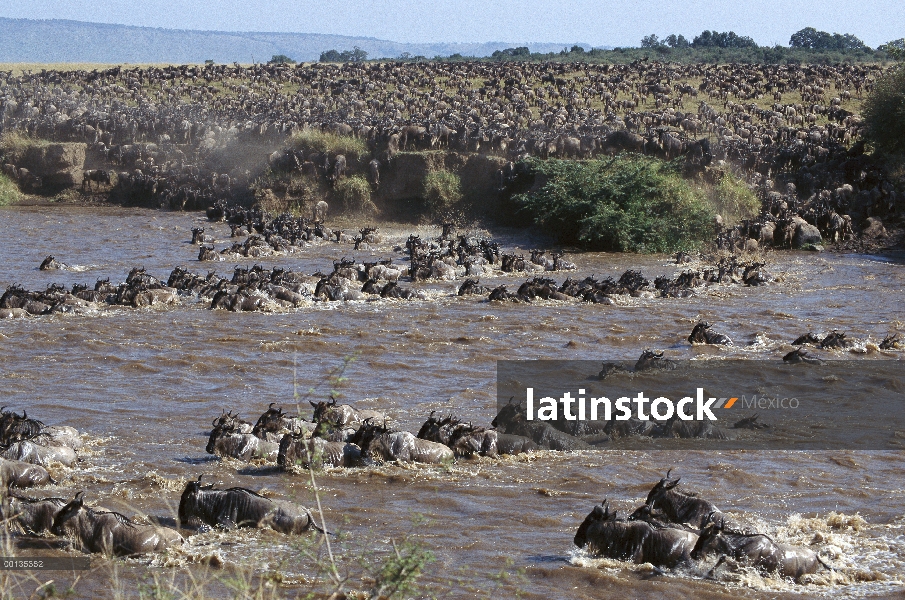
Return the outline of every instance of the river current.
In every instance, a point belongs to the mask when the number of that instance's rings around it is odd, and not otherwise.
[[[779,252],[767,254],[767,268],[781,281],[762,287],[714,286],[688,299],[630,298],[611,306],[560,302],[490,303],[483,297],[457,297],[458,282],[402,283],[426,289],[428,300],[318,303],[271,313],[229,313],[186,296],[177,307],[113,308],[86,314],[0,320],[0,392],[2,404],[51,424],[73,425],[90,440],[76,470],[56,469],[58,484],[30,494],[68,497],[82,489],[88,502],[123,512],[173,520],[184,483],[200,475],[218,487],[241,486],[311,506],[315,501],[307,475],[282,473],[267,465],[215,459],[204,452],[212,418],[229,409],[252,421],[272,403],[310,416],[309,400],[325,399],[330,372],[345,364],[342,381],[332,383],[344,403],[388,412],[400,428],[415,432],[433,410],[489,427],[496,405],[496,361],[502,359],[636,360],[644,348],[662,349],[670,358],[779,360],[794,348],[788,343],[805,332],[840,330],[859,342],[857,355],[846,352],[844,358],[902,360],[902,352],[881,352],[876,345],[890,332],[905,332],[905,261],[900,257]],[[547,452],[513,458],[461,460],[452,466],[388,466],[318,472],[316,480],[328,527],[343,534],[333,543],[341,566],[352,574],[348,589],[368,589],[355,560],[380,561],[406,541],[420,543],[436,556],[419,581],[420,593],[442,597],[604,598],[849,597],[902,595],[905,582],[905,452],[654,451],[597,450],[568,453]],[[174,266],[229,277],[235,265],[279,266],[307,273],[331,270],[334,258],[395,258],[410,232],[436,238],[437,228],[387,224],[380,227],[385,241],[364,252],[326,241],[284,256],[200,264],[190,227],[204,226],[218,249],[231,244],[227,225],[208,223],[202,215],[113,208],[24,207],[0,210],[0,289],[15,284],[38,290],[52,283],[122,282],[134,266],[165,280]],[[682,477],[682,489],[694,490],[746,525],[785,541],[821,550],[843,569],[838,573],[821,572],[801,584],[767,578],[752,572],[730,573],[720,582],[702,581],[700,572],[684,569],[658,576],[643,566],[592,558],[571,544],[578,525],[604,497],[621,512],[633,510],[669,468]],[[315,573],[302,541],[264,530],[200,533],[183,549],[164,556],[113,561],[93,557],[93,569],[76,581],[70,573],[39,574],[61,589],[73,584],[76,597],[136,596],[146,582],[173,576],[184,588],[192,578],[211,581],[208,596],[231,595],[222,575],[234,568],[275,579],[282,594],[306,592]],[[618,276],[629,268],[640,269],[648,279],[681,271],[671,257],[583,253],[568,256],[579,268],[572,276]],[[691,348],[685,337],[702,317],[735,340],[733,348]],[[479,231],[505,248],[528,250],[543,242],[518,231]],[[17,554],[65,553],[50,539],[18,541]],[[72,267],[61,271],[37,270],[48,254]],[[486,279],[485,285],[523,282],[523,275]],[[30,594],[37,584],[21,574],[15,583]]]

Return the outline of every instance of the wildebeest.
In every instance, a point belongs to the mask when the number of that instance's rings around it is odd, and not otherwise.
[[[491,425],[507,434],[527,437],[541,447],[561,451],[584,449],[589,448],[588,444],[579,438],[559,430],[546,422],[538,421],[528,422],[517,404],[510,403],[503,407],[491,423]]]
[[[4,490],[11,487],[22,488],[44,485],[50,481],[50,477],[48,471],[42,466],[16,460],[7,460],[0,457],[0,490]]]
[[[321,532],[307,509],[288,502],[266,498],[248,489],[236,487],[223,490],[213,489],[212,485],[202,486],[200,475],[197,481],[189,481],[182,494],[178,511],[179,522],[183,526],[196,526],[200,524],[231,529],[238,527],[270,527],[276,531],[289,534],[302,533],[313,527]]]
[[[79,492],[74,499],[61,508],[54,519],[51,529],[52,534],[74,538],[85,550],[109,555],[126,556],[163,551],[184,541],[182,535],[174,529],[155,525],[140,525],[119,513],[98,508],[85,508]]]
[[[0,457],[10,460],[16,460],[46,467],[53,461],[59,462],[68,467],[73,467],[77,461],[77,456],[74,450],[66,446],[46,446],[38,444],[30,440],[24,440],[0,447]]]
[[[708,578],[712,577],[715,570],[727,560],[732,560],[746,566],[752,566],[766,573],[778,572],[780,576],[798,580],[802,575],[816,573],[820,565],[833,571],[831,566],[827,564],[813,551],[809,549],[775,542],[768,535],[757,533],[747,533],[726,529],[721,518],[709,522],[702,528],[700,535],[691,552],[691,557],[697,560],[709,554],[720,554],[720,558],[708,574]]]
[[[701,528],[709,520],[722,519],[722,513],[709,501],[683,494],[674,490],[682,478],[670,479],[671,468],[667,473],[665,478],[661,479],[651,490],[648,495],[645,504],[652,510],[660,510],[671,522],[679,524],[687,524],[697,529]]]
[[[82,189],[84,191],[86,187],[90,189],[90,184],[94,183],[96,188],[99,188],[101,184],[108,185],[112,184],[109,172],[105,170],[95,169],[91,170],[86,170],[83,172]]]
[[[454,452],[444,444],[417,438],[414,434],[404,431],[391,432],[384,426],[378,425],[366,420],[350,441],[361,448],[363,455],[373,460],[380,462],[392,461],[429,463],[434,464],[450,462],[454,461]]]
[[[231,457],[244,461],[255,459],[264,459],[271,462],[276,460],[279,448],[277,443],[271,442],[260,438],[250,432],[251,426],[230,413],[213,420],[214,427],[209,437],[206,452],[214,455]]]
[[[10,524],[14,524],[27,533],[40,533],[50,530],[60,509],[69,502],[61,498],[51,498],[37,499],[10,493],[3,501],[0,507],[0,515],[4,521]]]
[[[318,402],[309,401],[314,410],[312,421],[319,422],[326,420],[339,426],[345,426],[362,423],[368,419],[380,422],[386,421],[387,417],[383,413],[376,411],[364,409],[358,409],[346,404],[337,404],[336,399],[331,397],[331,402],[322,401]]]
[[[321,200],[314,205],[313,212],[313,220],[316,222],[324,222],[326,219],[329,207],[328,202]]]
[[[595,507],[579,527],[574,539],[575,545],[581,548],[587,546],[592,553],[603,557],[640,563],[650,563],[655,566],[673,567],[681,563],[687,562],[698,538],[694,533],[682,529],[667,527],[658,527],[647,522],[639,520],[631,521],[617,520],[615,511],[610,511],[606,499],[602,504]]]
[[[11,411],[6,411],[3,406],[0,410],[0,445],[6,445],[18,441],[29,439],[39,434],[45,426],[43,422],[35,419],[31,419],[27,417],[27,413],[24,409],[21,416]]]
[[[252,434],[268,441],[277,441],[287,434],[299,435],[305,433],[309,435],[315,430],[315,424],[296,416],[289,415],[282,412],[282,408],[273,408],[275,403],[271,403],[268,408],[260,417],[252,429]]]
[[[61,262],[56,260],[54,256],[49,256],[44,259],[38,269],[43,271],[48,270],[59,270],[68,269],[69,266]]]
[[[362,466],[362,450],[355,444],[339,441],[328,441],[319,437],[306,438],[300,435],[285,435],[280,442],[277,464],[284,469],[288,469],[294,466],[305,468],[319,469],[325,466],[340,467],[347,467]]]
[[[693,345],[702,344],[725,345],[731,346],[734,342],[726,335],[710,331],[711,324],[701,320],[693,329],[687,340]]]

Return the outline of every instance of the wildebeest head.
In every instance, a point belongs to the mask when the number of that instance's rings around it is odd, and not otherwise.
[[[665,478],[662,478],[649,493],[645,503],[648,506],[652,509],[656,508],[657,503],[663,501],[666,497],[667,492],[677,486],[681,478],[670,479],[671,468],[667,473]]]
[[[704,344],[708,342],[705,334],[705,331],[711,327],[710,323],[702,321],[696,324],[687,340],[692,344],[699,343]]]
[[[271,403],[267,411],[260,416],[252,431],[255,436],[259,436],[264,432],[278,432],[282,427],[282,420],[284,415],[281,408],[273,408],[274,403]]]
[[[238,415],[234,415],[230,412],[225,412],[219,417],[214,419],[212,423],[213,429],[209,437],[209,441],[206,448],[207,453],[212,454],[217,439],[224,435],[239,432],[242,422]]]
[[[5,411],[3,406],[0,410],[0,445],[6,445],[31,438],[39,434],[44,426],[43,422],[33,419],[29,419],[24,409],[21,416],[11,411]]]
[[[181,524],[185,524],[190,520],[193,513],[192,505],[196,503],[198,492],[205,489],[212,489],[213,485],[202,486],[201,481],[202,475],[199,475],[197,480],[188,482],[181,496],[178,512],[178,517]]]
[[[719,518],[714,519],[711,512],[706,524],[702,527],[697,541],[690,554],[693,559],[698,560],[703,556],[712,552],[724,552],[721,547],[724,543],[720,538],[724,528],[724,520]]]
[[[387,427],[373,422],[373,419],[367,418],[362,424],[348,442],[358,445],[361,448],[363,453],[367,451],[372,441],[379,436],[389,431]]]
[[[51,531],[54,535],[65,535],[66,531],[66,525],[69,520],[74,518],[84,509],[83,499],[81,496],[83,492],[79,491],[70,502],[61,508],[54,519]]]
[[[576,546],[580,548],[584,547],[588,543],[587,534],[588,530],[593,524],[603,522],[616,520],[616,511],[610,511],[608,505],[608,500],[604,499],[602,503],[594,508],[579,527],[573,540]]]
[[[336,405],[336,399],[331,396],[331,400],[329,403],[325,401],[314,402],[309,400],[309,402],[314,409],[312,420],[314,422],[318,422],[328,417],[328,415],[331,411],[329,410]]]
[[[505,428],[506,425],[516,420],[520,414],[519,409],[519,405],[513,402],[514,397],[512,397],[508,403],[498,413],[491,423],[492,427]]]

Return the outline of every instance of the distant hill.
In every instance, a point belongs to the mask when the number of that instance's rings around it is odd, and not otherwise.
[[[528,46],[532,52],[556,52],[574,44],[489,42],[485,43],[433,43],[429,44],[401,43],[373,38],[301,33],[235,32],[183,30],[142,27],[63,20],[37,20],[0,18],[0,62],[77,63],[200,63],[210,59],[220,63],[239,63],[265,62],[275,55],[285,55],[297,61],[316,61],[323,51],[334,49],[341,51],[359,47],[367,52],[369,58],[396,58],[404,53],[429,57],[448,56],[456,53],[466,56],[489,56],[494,51],[517,46]],[[578,44],[589,50],[590,44]]]

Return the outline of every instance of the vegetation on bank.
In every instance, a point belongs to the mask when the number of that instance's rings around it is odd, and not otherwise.
[[[15,202],[18,201],[21,196],[17,184],[4,174],[0,173],[0,206],[6,206]]]
[[[454,205],[461,201],[463,197],[461,182],[459,175],[445,170],[430,171],[424,176],[422,193],[427,213],[436,219],[441,218],[451,210]]]
[[[314,129],[305,129],[292,135],[290,142],[290,146],[295,149],[305,150],[307,152],[325,152],[333,154],[344,154],[348,160],[357,160],[368,154],[368,148],[364,140],[347,136],[343,136]]]
[[[713,237],[715,209],[703,191],[694,187],[682,177],[678,166],[641,155],[624,154],[604,160],[576,161],[558,160],[528,160],[536,179],[535,187],[531,191],[516,195],[513,199],[521,212],[563,244],[575,245],[591,250],[649,253],[654,252],[671,252],[696,248]]]
[[[862,114],[864,121],[863,137],[879,152],[892,155],[905,155],[905,65],[901,65],[889,71],[877,81],[874,88],[863,105]]]

